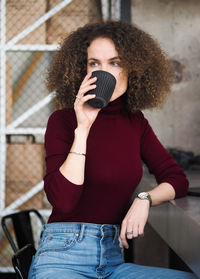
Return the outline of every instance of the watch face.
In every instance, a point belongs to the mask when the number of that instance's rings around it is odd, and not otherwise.
[[[138,197],[142,199],[146,199],[148,197],[148,193],[144,192],[143,192],[139,194],[138,193]]]

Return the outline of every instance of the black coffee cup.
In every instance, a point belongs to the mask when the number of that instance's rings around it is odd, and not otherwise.
[[[97,81],[93,84],[96,84],[96,88],[87,92],[86,94],[94,94],[97,96],[93,99],[89,100],[88,101],[87,103],[91,106],[95,108],[102,108],[106,106],[109,102],[114,91],[116,83],[116,80],[114,76],[108,72],[100,70],[98,71],[96,71],[92,72],[92,74],[91,78],[96,77],[97,77]]]

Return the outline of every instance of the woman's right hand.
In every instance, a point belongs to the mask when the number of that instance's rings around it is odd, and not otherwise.
[[[97,116],[100,109],[94,108],[91,106],[87,104],[87,101],[91,99],[95,98],[95,94],[89,94],[85,96],[85,95],[88,91],[96,88],[96,86],[94,83],[97,79],[96,77],[92,78],[91,79],[92,71],[85,76],[85,77],[80,87],[74,103],[74,109],[76,114],[77,122],[77,128],[82,127],[80,128],[86,129],[89,133],[90,128],[95,120]]]

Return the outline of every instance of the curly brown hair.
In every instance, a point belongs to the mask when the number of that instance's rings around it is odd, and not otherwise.
[[[170,92],[170,88],[172,81],[172,76],[168,60],[156,41],[151,36],[134,25],[126,22],[116,21],[109,21],[92,24],[88,24],[83,27],[79,28],[68,36],[63,42],[60,48],[55,54],[47,75],[47,88],[51,91],[55,91],[56,95],[55,100],[58,108],[73,108],[75,97],[79,89],[81,83],[87,72],[87,50],[92,41],[99,37],[108,38],[112,40],[122,62],[122,66],[128,71],[128,88],[126,94],[126,106],[127,110],[132,112],[136,110],[149,109],[162,104],[166,96]]]

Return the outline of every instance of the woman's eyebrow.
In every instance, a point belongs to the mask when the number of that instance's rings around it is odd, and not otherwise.
[[[99,61],[99,59],[95,58],[88,58],[88,62],[90,60]]]
[[[119,56],[114,56],[116,57],[109,58],[109,61],[114,60],[121,60]],[[89,58],[88,57],[88,62],[89,60],[100,61],[99,59],[95,58],[91,58],[93,57]]]
[[[115,57],[108,59],[111,60],[121,60],[119,56],[115,56]]]

